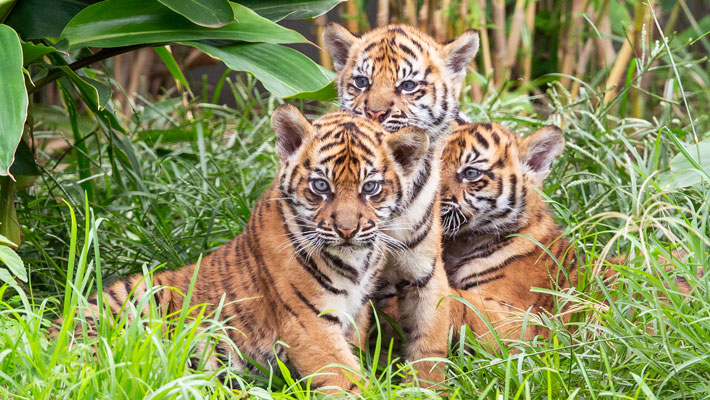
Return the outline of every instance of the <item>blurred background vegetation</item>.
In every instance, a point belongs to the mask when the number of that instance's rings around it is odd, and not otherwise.
[[[158,267],[180,268],[231,239],[243,229],[254,205],[274,176],[276,165],[269,119],[274,108],[286,101],[301,107],[312,119],[335,108],[330,59],[319,44],[323,25],[335,20],[357,34],[388,23],[411,23],[445,42],[466,29],[479,30],[482,49],[470,67],[461,108],[473,121],[496,121],[523,135],[546,123],[563,126],[567,146],[546,183],[543,193],[580,254],[580,270],[592,271],[607,253],[628,253],[630,264],[619,268],[619,286],[609,289],[587,274],[574,294],[559,293],[559,301],[578,311],[568,327],[549,314],[533,321],[550,328],[552,339],[512,344],[492,353],[467,331],[449,356],[449,398],[703,398],[710,390],[710,282],[695,273],[710,264],[710,227],[710,5],[709,1],[513,0],[359,0],[247,0],[238,4],[224,0],[0,0],[0,100],[21,106],[23,92],[29,105],[26,121],[9,121],[18,129],[0,132],[0,173],[15,159],[10,176],[0,176],[0,258],[17,280],[0,264],[0,280],[12,282],[14,290],[0,285],[0,397],[43,398],[139,398],[147,395],[224,398],[233,393],[211,371],[187,371],[184,362],[195,342],[147,334],[143,325],[111,331],[98,357],[80,338],[76,344],[47,342],[42,330],[71,296],[74,305],[95,288],[97,279],[111,280]],[[366,353],[361,358],[371,383],[364,398],[393,397],[408,369],[395,362],[382,364]],[[247,388],[251,396],[270,398],[262,389],[285,392],[279,398],[307,398],[311,394],[300,385],[270,375]],[[670,249],[683,249],[690,257],[673,261],[677,271],[669,275],[655,257],[670,256]],[[674,274],[685,275],[692,289],[692,301],[674,290]],[[0,126],[8,121],[9,109],[0,107]],[[424,399],[434,394],[416,391]]]

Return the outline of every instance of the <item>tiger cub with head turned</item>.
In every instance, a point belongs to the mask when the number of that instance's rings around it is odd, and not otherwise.
[[[239,351],[224,342],[216,343],[208,368],[230,361],[238,369],[249,368],[240,353],[264,365],[274,365],[275,357],[293,364],[301,376],[326,371],[313,379],[313,387],[338,387],[352,391],[357,387],[339,367],[322,367],[338,364],[355,371],[360,371],[360,363],[348,344],[355,342],[354,317],[361,329],[366,329],[369,309],[366,303],[375,286],[375,281],[384,264],[388,241],[381,229],[396,218],[400,199],[410,197],[414,188],[412,168],[428,151],[428,139],[419,129],[410,129],[391,134],[373,121],[342,112],[328,114],[310,124],[294,106],[282,105],[272,115],[272,125],[277,137],[276,151],[280,159],[277,176],[255,208],[244,232],[203,259],[200,266],[191,300],[193,304],[206,304],[208,316],[224,301],[222,311],[229,336]],[[156,303],[168,316],[180,310],[195,268],[195,264],[173,271],[155,273],[153,285],[178,289],[151,291]],[[132,291],[137,298],[147,293],[143,276],[134,276],[106,288],[102,296],[115,316]],[[84,316],[94,330],[97,301],[94,295]],[[282,341],[289,346],[285,348],[276,342]]]
[[[522,313],[555,312],[553,294],[530,291],[534,287],[559,290],[574,287],[578,284],[577,256],[571,243],[563,237],[549,208],[538,191],[550,172],[553,161],[562,154],[565,144],[561,130],[554,126],[544,127],[524,138],[495,123],[478,123],[458,126],[448,138],[443,154],[441,192],[445,266],[453,294],[464,298],[481,312],[486,322],[461,301],[451,300],[451,322],[456,329],[465,324],[482,339],[495,346],[487,322],[491,324],[501,338],[528,340],[536,336],[549,337],[548,328],[530,323],[523,333]],[[686,280],[679,276],[675,283],[681,293],[687,294],[692,291]],[[615,270],[607,267],[600,273],[607,282],[614,282]],[[624,262],[624,255],[608,260],[612,264]],[[666,258],[658,257],[659,264],[670,264]],[[683,257],[682,253],[673,251],[673,257]],[[569,312],[562,318],[569,321]]]
[[[549,173],[553,162],[564,150],[564,139],[560,129],[553,126],[544,127],[523,139],[499,124],[492,123],[462,124],[449,135],[442,157],[443,161],[441,192],[445,267],[453,293],[471,302],[499,332],[500,336],[520,338],[520,324],[506,322],[517,312],[524,312],[532,307],[534,313],[542,310],[553,311],[553,295],[529,291],[532,287],[549,288],[555,283],[556,287],[565,288],[576,284],[577,276],[575,254],[568,241],[563,238],[547,205],[537,190]],[[462,303],[455,300],[452,304],[452,323],[456,328],[466,323],[477,335],[488,332],[487,325]],[[530,238],[544,245],[561,262],[565,271],[561,271],[548,253]],[[524,336],[530,338],[542,333],[535,327],[529,327]],[[517,233],[525,236],[509,236]]]
[[[449,290],[441,257],[441,230],[438,199],[441,146],[451,124],[459,116],[458,101],[468,65],[478,50],[478,36],[474,31],[468,31],[449,43],[442,46],[429,36],[414,28],[402,25],[392,25],[375,29],[358,38],[337,24],[331,24],[324,30],[324,42],[333,59],[340,104],[343,109],[379,122],[387,131],[394,132],[405,127],[414,126],[425,129],[432,142],[429,152],[414,166],[415,184],[410,196],[401,197],[395,226],[384,231],[401,245],[390,251],[381,286],[376,296],[380,298],[387,289],[396,290],[401,326],[407,340],[406,356],[410,361],[428,357],[445,357],[447,353],[447,331],[440,328],[448,325],[448,302],[439,305],[439,300],[448,294]],[[418,364],[419,374],[424,380],[443,381],[443,373],[430,362]]]

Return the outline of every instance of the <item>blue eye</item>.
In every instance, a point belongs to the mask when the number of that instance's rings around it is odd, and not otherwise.
[[[358,76],[354,78],[354,82],[355,86],[361,89],[366,89],[369,85],[369,79],[366,77],[362,76]]]
[[[369,181],[364,184],[362,188],[362,192],[369,195],[377,193],[379,191],[380,187],[379,183],[374,181]]]
[[[316,179],[311,182],[311,190],[316,193],[321,194],[326,194],[330,192],[330,187],[327,181],[326,181],[322,179]]]
[[[474,180],[478,178],[482,175],[481,171],[477,169],[469,167],[465,170],[464,170],[463,174],[464,178],[470,180]]]
[[[418,84],[414,81],[410,80],[406,80],[406,81],[401,82],[399,86],[400,90],[407,91],[411,91],[415,90],[418,86]]]

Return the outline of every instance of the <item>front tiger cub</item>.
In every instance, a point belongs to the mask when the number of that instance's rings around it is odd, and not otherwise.
[[[349,346],[356,338],[352,318],[358,321],[359,329],[366,329],[368,308],[366,304],[385,259],[387,240],[383,238],[381,228],[391,222],[400,198],[412,191],[411,165],[428,150],[428,140],[422,131],[411,129],[392,134],[385,131],[377,123],[342,112],[328,114],[310,124],[295,107],[285,105],[278,108],[272,116],[272,125],[277,137],[276,149],[280,162],[277,176],[253,211],[245,232],[204,258],[201,262],[192,297],[192,304],[206,304],[208,314],[213,313],[224,297],[222,312],[229,335],[238,350],[223,342],[217,343],[214,349],[217,356],[208,362],[208,368],[218,368],[218,359],[225,363],[229,359],[237,369],[248,368],[241,353],[263,365],[275,363],[275,356],[291,362],[302,376],[325,371],[313,379],[313,388],[327,386],[352,390],[357,386],[337,367],[322,367],[338,364],[355,371],[360,371],[360,364]],[[156,286],[177,288],[153,292],[156,302],[168,316],[180,308],[195,268],[195,264],[173,271],[156,273],[152,281]],[[146,293],[143,276],[135,276],[109,286],[102,295],[115,316],[133,290],[139,298]],[[93,297],[84,315],[93,330],[97,313],[97,299]],[[276,342],[282,341],[289,346],[285,348]]]

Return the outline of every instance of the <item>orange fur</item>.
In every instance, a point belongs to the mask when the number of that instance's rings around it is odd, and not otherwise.
[[[391,250],[376,296],[380,299],[389,296],[396,296],[400,315],[400,323],[407,339],[406,356],[408,360],[417,360],[428,357],[445,357],[447,349],[447,334],[439,328],[448,325],[448,302],[439,305],[439,300],[449,292],[441,255],[441,229],[439,216],[438,185],[443,137],[452,122],[459,117],[458,100],[468,64],[476,54],[478,47],[477,33],[469,31],[447,44],[439,44],[431,37],[414,28],[402,25],[392,25],[376,29],[358,38],[337,24],[329,24],[324,33],[324,41],[333,58],[337,74],[336,83],[342,108],[355,114],[365,116],[381,123],[386,130],[393,132],[412,125],[425,130],[433,143],[429,152],[413,168],[415,177],[415,189],[410,196],[403,197],[397,223],[387,234],[399,245]],[[425,385],[443,380],[443,372],[432,362],[420,362],[416,366]]]
[[[357,376],[361,366],[349,343],[361,344],[350,318],[356,319],[363,336],[367,329],[368,301],[384,263],[389,244],[381,229],[396,217],[399,199],[410,194],[414,184],[410,166],[428,151],[428,140],[421,130],[410,129],[391,134],[374,122],[345,113],[328,114],[311,124],[293,106],[281,106],[272,116],[272,125],[278,137],[277,149],[280,161],[278,176],[254,209],[245,232],[202,259],[192,297],[192,304],[204,304],[210,314],[224,300],[221,318],[231,329],[227,332],[238,350],[223,342],[215,343],[208,367],[216,368],[230,360],[233,367],[247,369],[251,368],[238,354],[244,354],[262,364],[274,364],[275,357],[290,361],[302,376],[322,372],[313,379],[313,388],[328,386],[354,391],[357,387],[347,376],[348,368]],[[178,290],[156,290],[151,292],[157,304],[169,315],[180,309],[195,268],[195,264],[173,271],[155,273],[152,284],[158,288],[171,286]],[[110,286],[102,293],[109,310],[116,316],[132,290],[139,299],[147,293],[143,276],[134,276]],[[90,299],[91,308],[84,313],[92,329],[98,308],[95,296]],[[344,369],[332,366],[328,364],[343,364]],[[288,347],[277,345],[282,340]]]

